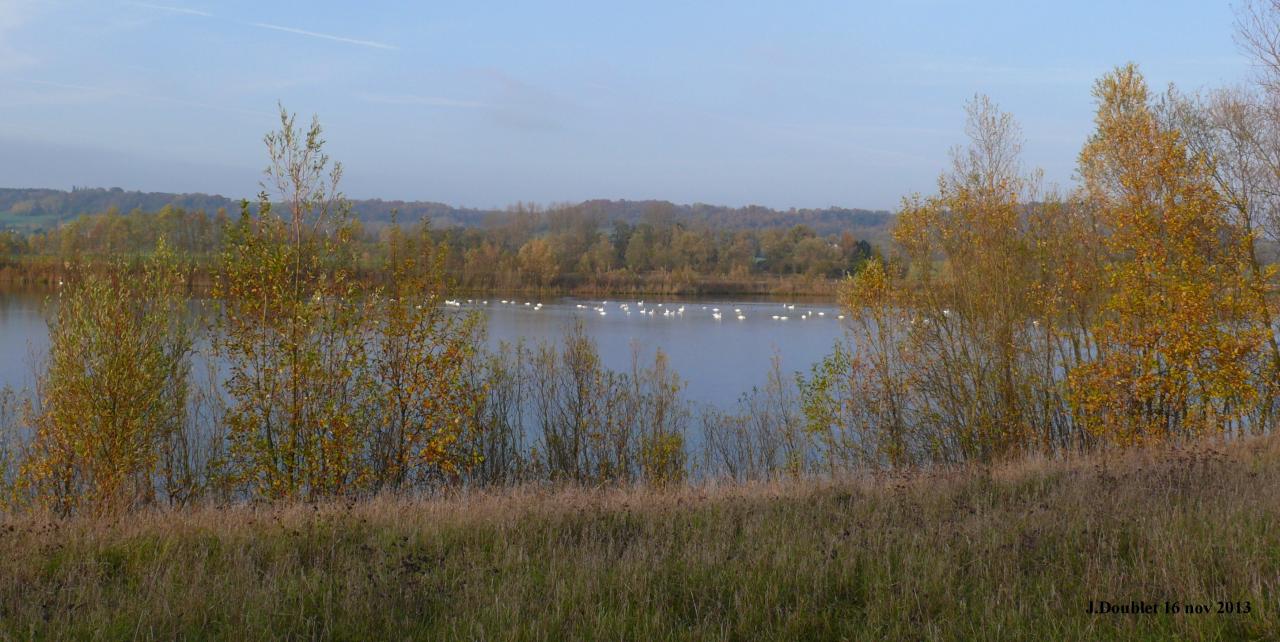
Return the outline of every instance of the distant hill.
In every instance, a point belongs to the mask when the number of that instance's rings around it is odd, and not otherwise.
[[[198,193],[175,193],[128,191],[118,188],[74,188],[70,191],[51,189],[23,188],[0,188],[0,228],[16,228],[26,230],[46,229],[83,215],[102,213],[114,208],[121,212],[136,210],[155,211],[167,206],[193,211],[204,211],[211,214],[224,207],[232,215],[239,211],[241,201],[223,196]],[[456,208],[441,203],[371,200],[354,201],[358,216],[366,222],[389,222],[392,210],[399,208],[401,221],[416,221],[428,216],[442,227],[479,225],[490,212],[483,210]]]
[[[655,209],[665,210],[677,221],[693,225],[703,225],[729,230],[786,227],[803,224],[824,235],[849,231],[859,237],[875,241],[882,240],[893,215],[888,211],[840,208],[778,210],[759,206],[733,207],[702,204],[678,205],[663,201],[592,200],[569,206],[590,211],[606,224],[618,221],[634,224],[641,221]],[[154,211],[169,205],[188,210],[202,210],[212,214],[222,207],[232,214],[239,210],[239,201],[219,195],[126,191],[119,188],[74,188],[70,191],[32,188],[0,188],[0,228],[33,231],[52,228],[63,222],[83,215],[101,213],[113,208],[123,212],[135,210]],[[409,223],[429,217],[434,227],[480,227],[501,221],[507,211],[461,208],[435,202],[366,199],[352,201],[357,215],[364,222],[375,225],[389,222],[393,211],[398,211],[399,221]]]
[[[113,207],[123,212],[139,209],[153,211],[168,205],[194,210],[204,210],[211,213],[224,206],[230,210],[239,208],[235,202],[222,196],[199,194],[148,193],[123,190],[119,188],[75,188],[71,191],[33,188],[0,188],[0,228],[16,228],[24,230],[48,229],[60,223],[86,214],[101,213]]]

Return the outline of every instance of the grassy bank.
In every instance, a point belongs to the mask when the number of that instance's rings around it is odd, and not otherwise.
[[[522,490],[434,499],[381,499],[349,504],[216,508],[128,516],[114,521],[48,522],[20,516],[0,524],[0,638],[210,638],[721,639],[1266,639],[1280,634],[1276,601],[1280,570],[1280,445],[1267,439],[1223,447],[1138,452],[1069,462],[1028,461],[1006,466],[891,477],[667,490]],[[1205,614],[1087,615],[1089,600],[1208,604]],[[1248,614],[1218,614],[1219,601],[1250,602]]]

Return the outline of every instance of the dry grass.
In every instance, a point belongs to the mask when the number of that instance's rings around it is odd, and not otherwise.
[[[992,469],[967,469],[859,479],[649,490],[524,489],[432,499],[381,498],[353,504],[229,507],[130,515],[113,521],[49,521],[26,516],[0,520],[0,638],[660,639],[1273,639],[1280,634],[1276,589],[1280,571],[1280,442],[1269,438],[1220,447],[1154,450],[1068,461],[1028,460]],[[1088,600],[1206,603],[1216,612],[1218,600],[1251,601],[1251,614],[1086,615]]]

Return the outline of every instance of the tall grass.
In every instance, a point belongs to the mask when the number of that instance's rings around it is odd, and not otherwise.
[[[1276,606],[1280,554],[1280,441],[1262,438],[1218,446],[1133,451],[1064,461],[1028,459],[996,467],[974,466],[890,475],[651,488],[635,486],[600,489],[527,485],[500,491],[471,491],[434,499],[383,496],[366,502],[217,506],[137,513],[127,518],[51,520],[32,514],[0,520],[0,638],[473,639],[1274,639],[1280,632]],[[1088,615],[1089,601],[1208,604],[1206,614]],[[1218,614],[1218,601],[1250,602],[1248,614]]]

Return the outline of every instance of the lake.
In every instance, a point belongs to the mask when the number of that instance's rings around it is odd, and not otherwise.
[[[559,341],[576,319],[580,319],[587,334],[597,342],[604,365],[615,370],[629,371],[633,348],[640,350],[642,361],[650,363],[658,348],[668,354],[670,365],[686,383],[686,398],[696,404],[706,403],[730,411],[741,394],[765,383],[773,355],[779,356],[784,372],[806,371],[831,351],[834,342],[843,336],[842,312],[833,304],[784,299],[681,299],[677,298],[631,299],[522,298],[514,300],[499,298],[454,300],[449,308],[481,311],[487,321],[489,346],[496,347],[500,341]],[[0,293],[0,386],[29,387],[33,381],[33,359],[41,359],[48,347],[46,294]]]

